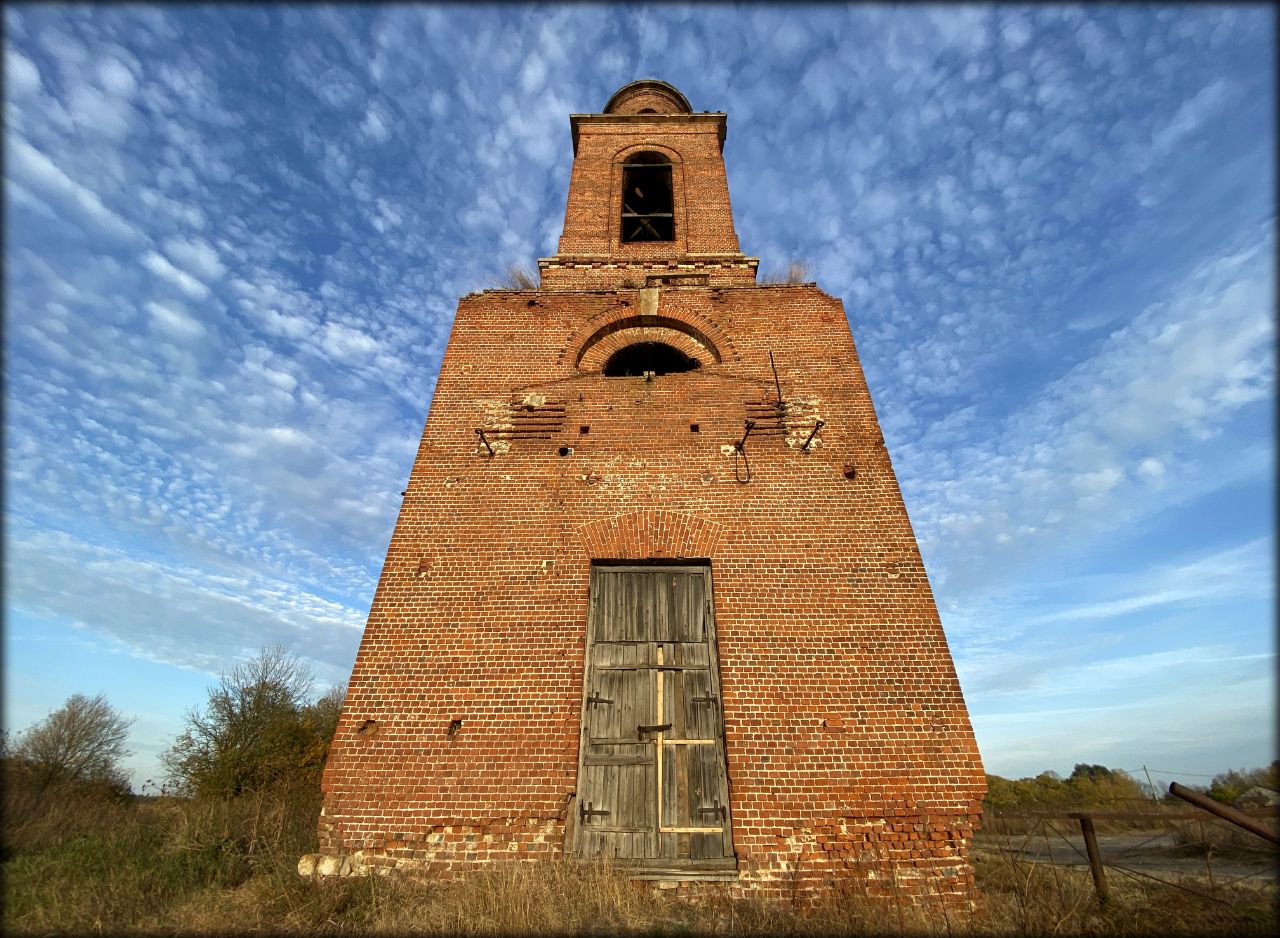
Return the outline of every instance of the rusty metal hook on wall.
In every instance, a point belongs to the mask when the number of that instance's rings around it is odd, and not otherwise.
[[[747,420],[744,424],[744,433],[742,438],[734,444],[735,458],[735,479],[740,483],[748,483],[751,479],[751,472],[745,448],[745,444],[751,432],[755,425],[755,421]],[[745,473],[745,479],[737,465],[736,458],[739,454],[742,458]]]
[[[811,443],[820,429],[826,424],[822,419],[818,419],[815,424],[815,426],[809,435],[802,447],[802,451],[807,452]]]
[[[780,384],[772,350],[769,350],[768,354],[776,389],[777,398],[775,407],[780,415],[785,411],[785,405],[783,401]]]

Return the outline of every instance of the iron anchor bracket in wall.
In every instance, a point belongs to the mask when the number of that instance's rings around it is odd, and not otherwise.
[[[475,431],[481,442],[485,447],[488,452],[489,457],[492,458],[495,456],[494,450],[487,439],[483,429],[476,428]]]
[[[810,433],[802,447],[802,451],[808,452],[810,445],[818,432],[826,424],[822,419],[817,420],[813,429]]]
[[[741,483],[748,483],[751,479],[751,472],[745,449],[745,444],[749,436],[755,425],[755,421],[747,420],[744,423],[744,433],[741,439],[734,444],[735,455],[741,455],[745,471],[745,477],[740,473],[735,460],[735,479]]]

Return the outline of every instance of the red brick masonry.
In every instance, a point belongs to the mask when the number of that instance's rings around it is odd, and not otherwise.
[[[577,775],[589,575],[592,559],[694,558],[711,562],[738,878],[729,888],[784,896],[833,888],[970,903],[975,897],[967,849],[986,788],[981,761],[936,608],[841,303],[813,285],[755,286],[755,261],[738,253],[719,146],[723,115],[683,114],[662,87],[645,87],[632,108],[666,106],[648,125],[622,99],[615,114],[578,116],[577,151],[560,256],[542,261],[542,290],[489,290],[462,298],[325,772],[321,848],[334,872],[407,867],[445,876],[494,860],[560,856]],[[676,165],[677,242],[619,245],[615,208],[620,156],[637,149],[663,149]],[[633,341],[654,339],[674,345],[701,363],[695,371],[644,378],[602,376],[608,353]],[[734,449],[748,418],[758,421],[741,457]],[[672,273],[708,276],[645,287]],[[785,410],[777,416],[772,351]]]

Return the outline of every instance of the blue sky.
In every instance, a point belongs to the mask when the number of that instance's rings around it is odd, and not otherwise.
[[[615,89],[641,76],[673,82],[698,110],[726,110],[729,185],[742,247],[768,270],[802,257],[821,286],[844,301],[957,663],[988,771],[1016,777],[1086,762],[1161,769],[1184,782],[1274,757],[1274,12],[1269,6],[573,6],[11,6],[5,9],[5,719],[11,729],[30,725],[75,692],[101,692],[132,717],[136,782],[156,776],[156,756],[218,673],[271,642],[304,654],[324,686],[349,673],[459,297],[556,248],[571,163],[568,114],[599,111]]]

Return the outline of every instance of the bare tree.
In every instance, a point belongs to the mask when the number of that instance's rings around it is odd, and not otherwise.
[[[46,719],[32,726],[18,737],[12,748],[13,757],[29,765],[45,787],[54,783],[102,781],[125,785],[125,773],[118,763],[132,753],[125,746],[128,730],[135,720],[125,718],[109,704],[105,696],[101,693],[91,699],[78,693],[69,697],[62,707],[50,713]]]

